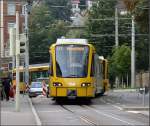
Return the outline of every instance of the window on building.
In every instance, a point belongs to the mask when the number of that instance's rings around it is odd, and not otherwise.
[[[15,23],[13,22],[8,22],[8,34],[10,30],[10,28],[15,28]]]
[[[16,6],[15,3],[8,3],[8,7],[7,14],[10,15],[15,15],[16,10]]]

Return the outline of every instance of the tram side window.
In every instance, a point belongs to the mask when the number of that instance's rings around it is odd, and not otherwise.
[[[92,56],[91,69],[91,71],[90,76],[93,77],[95,73],[94,64],[94,53]]]
[[[50,60],[49,69],[49,73],[52,77],[53,75],[53,63],[52,58],[52,54],[50,52]]]
[[[104,80],[106,78],[105,75],[105,61],[103,61],[103,70]]]
[[[20,72],[20,82],[23,82],[24,78],[23,80],[23,72]]]

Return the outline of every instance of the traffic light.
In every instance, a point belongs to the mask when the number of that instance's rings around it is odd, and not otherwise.
[[[28,14],[30,14],[32,7],[33,0],[27,0],[26,10]]]
[[[26,49],[26,37],[25,33],[21,33],[23,34],[20,34],[20,54],[21,54],[25,53]]]

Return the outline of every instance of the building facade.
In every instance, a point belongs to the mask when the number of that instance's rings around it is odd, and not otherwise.
[[[15,28],[16,26],[16,12],[17,10],[20,14],[19,21],[20,26],[19,27],[19,32],[22,33],[24,28],[24,16],[22,12],[23,8],[22,10],[25,0],[24,2],[21,0],[1,0],[0,3],[0,67],[3,68],[7,70],[9,66],[9,64],[11,61],[11,57],[9,55],[9,29],[11,28]]]

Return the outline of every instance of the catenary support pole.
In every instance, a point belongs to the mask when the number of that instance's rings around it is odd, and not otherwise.
[[[20,95],[19,86],[20,80],[19,69],[20,61],[19,63],[20,57],[20,48],[19,33],[19,13],[17,10],[16,15],[16,98],[15,96],[16,107],[15,105],[17,113],[19,110],[20,112],[20,97],[19,99]]]
[[[25,81],[28,85],[29,83],[29,45],[28,32],[28,14],[27,10],[28,12],[27,7],[27,3],[25,7],[26,8],[25,13],[25,26],[26,40],[25,53]]]
[[[134,22],[135,19],[133,14],[132,16],[132,31],[131,29],[132,35],[132,39],[131,37],[132,41],[132,45],[131,56],[131,87],[134,88],[135,88],[135,20]]]
[[[116,6],[115,11],[115,47],[118,48],[119,44],[118,31],[118,10]],[[115,81],[115,83],[118,89],[119,84],[119,80],[118,76],[116,76]]]

